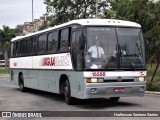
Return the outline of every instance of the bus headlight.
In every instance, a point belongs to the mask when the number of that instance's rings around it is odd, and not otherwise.
[[[139,77],[139,81],[145,81],[145,77]]]
[[[96,83],[97,82],[97,78],[91,78],[91,83]]]
[[[86,83],[103,83],[104,81],[104,79],[102,78],[86,78]]]
[[[145,77],[143,76],[139,77],[135,77],[134,80],[134,81],[138,81],[136,82],[141,81],[145,81]]]

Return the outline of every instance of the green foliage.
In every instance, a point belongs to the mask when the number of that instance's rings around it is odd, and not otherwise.
[[[147,87],[146,90],[149,91],[153,91],[160,92],[160,82],[152,82],[149,86],[149,83],[147,83]]]
[[[0,46],[3,51],[4,49],[9,47],[10,43],[10,41],[14,36],[15,38],[15,35],[12,29],[11,29],[7,26],[3,26],[3,27],[2,31],[0,28]]]
[[[4,54],[5,60],[6,65],[7,65],[8,53],[8,52],[10,48],[10,42],[12,38],[16,36],[16,30],[12,29],[11,29],[7,26],[3,26],[2,30],[1,28],[0,31],[0,48]]]
[[[155,70],[156,66],[155,64],[148,64],[147,67],[147,91],[159,91],[160,93],[160,65],[158,68],[154,78],[151,84],[150,81]]]
[[[8,74],[8,70],[2,67],[0,67],[0,75],[3,74]]]
[[[96,9],[96,1],[94,0],[45,0],[45,2],[44,2],[47,6],[47,12],[53,14],[55,18],[54,19],[50,25],[51,26],[57,25],[74,19],[87,18],[91,18],[95,17]],[[108,12],[105,11],[109,11],[109,6],[108,4],[104,2],[105,3],[99,3],[98,6],[99,11],[98,11],[101,16],[105,18],[106,16],[110,16],[112,15]]]
[[[19,31],[16,29],[12,29],[7,26],[4,25],[2,29],[0,29],[0,47],[3,51],[4,50],[10,46],[10,42],[12,38],[19,34]]]
[[[150,0],[110,0],[110,1],[112,8],[111,10],[115,12],[115,16],[112,18],[119,19],[127,20],[139,23],[142,27],[143,32],[144,34],[144,38],[149,41],[149,55],[148,57],[150,60],[159,59],[160,55],[159,53],[160,50],[156,49],[156,46],[157,42],[160,42],[160,12],[159,14],[160,8],[160,1],[159,1],[156,3]]]
[[[147,80],[149,83],[155,70],[156,66],[155,64],[148,64],[147,67]],[[160,81],[160,64],[159,66],[156,73],[153,81]]]
[[[46,21],[39,27],[39,30],[42,30],[48,28],[48,25]]]

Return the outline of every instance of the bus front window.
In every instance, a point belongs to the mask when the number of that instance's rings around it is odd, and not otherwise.
[[[144,43],[142,35],[141,30],[137,28],[116,28],[118,40],[120,47],[119,46],[119,51],[122,50],[120,51],[125,51],[125,53],[127,54],[123,55],[120,54],[119,58],[120,63],[120,67],[122,68],[126,68],[131,67],[134,69],[138,68],[142,68],[141,69],[145,67],[145,57],[144,52],[145,54],[144,47]]]
[[[115,28],[109,27],[87,27],[86,32],[87,43],[86,52],[86,57],[85,61],[86,65],[86,68],[91,69],[97,69],[112,68],[117,68],[118,66],[114,62],[116,62],[113,56],[113,53],[116,49],[117,40],[116,37],[116,33]],[[110,65],[106,64],[110,61],[111,62]]]
[[[144,68],[144,45],[140,29],[130,28],[124,28],[104,27],[87,27],[86,30],[86,38],[87,38],[85,54],[85,68],[88,69],[127,69]]]

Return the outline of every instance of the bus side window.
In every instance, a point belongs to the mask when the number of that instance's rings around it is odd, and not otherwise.
[[[37,50],[37,36],[34,36],[33,39],[33,44],[32,53],[35,54]]]
[[[52,38],[53,50],[56,51],[57,51],[58,47],[58,32],[56,31],[54,32],[53,33],[53,40]]]
[[[28,55],[28,49],[29,45],[28,47],[29,43],[29,39],[28,38],[24,40],[24,46],[25,44],[24,49],[24,55]]]
[[[15,56],[18,56],[18,46],[19,42],[17,40],[16,45]]]
[[[26,55],[25,50],[27,46],[26,45],[26,39],[23,39],[22,44],[22,55],[25,56]]]
[[[38,54],[40,54],[45,53],[46,49],[46,34],[42,34],[44,35],[40,35],[38,38]]]
[[[17,56],[21,56],[20,55],[21,50],[20,52],[21,45],[21,41],[20,40],[16,43],[18,44],[17,49]]]
[[[33,43],[33,39],[31,37],[29,40],[29,54],[32,54]]]
[[[48,44],[47,45],[47,51],[49,52],[58,50],[57,49],[58,42],[57,39],[57,32],[52,32],[48,34],[47,39]]]
[[[48,41],[47,47],[47,51],[52,51],[53,47],[52,49],[52,44],[53,34],[51,33],[49,33],[47,37],[47,43]]]
[[[61,32],[60,37],[60,50],[65,51],[63,50],[68,50],[69,48],[69,28],[66,28],[60,31]]]
[[[14,57],[16,54],[16,44],[17,43],[13,42],[11,48],[11,57]],[[12,47],[13,45],[13,49]]]

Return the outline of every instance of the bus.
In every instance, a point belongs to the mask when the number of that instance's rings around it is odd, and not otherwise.
[[[10,74],[12,82],[20,86],[20,90],[23,91],[27,88],[35,89],[64,95],[64,99],[67,104],[71,104],[74,103],[75,98],[80,99],[107,98],[112,101],[118,101],[121,97],[144,96],[146,85],[146,67],[145,42],[143,38],[141,27],[138,23],[129,21],[110,19],[77,19],[43,30],[23,36],[17,36],[11,40]],[[99,38],[99,50],[97,53],[101,54],[101,57],[95,58],[96,50],[90,48],[91,46],[95,46],[95,40]],[[104,58],[101,58],[103,54]]]

